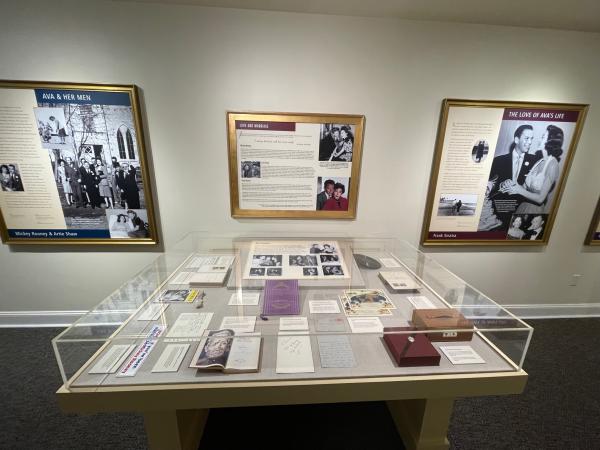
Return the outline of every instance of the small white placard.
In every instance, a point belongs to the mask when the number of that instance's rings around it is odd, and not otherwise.
[[[222,321],[219,329],[229,329],[234,330],[235,334],[244,333],[250,333],[254,332],[256,320],[256,316],[225,316]]]
[[[390,267],[392,268],[397,267],[401,267],[401,266],[395,259],[390,257],[385,257],[387,258],[379,258],[382,264],[386,267]]]
[[[300,317],[281,317],[279,324],[279,331],[289,331],[308,330],[308,321],[307,317],[303,317],[299,316]]]
[[[407,296],[408,301],[412,304],[415,309],[436,309],[437,307],[425,296]]]
[[[88,373],[93,374],[102,374],[115,373],[127,357],[136,346],[134,344],[130,345],[113,345],[100,359],[92,368]]]
[[[352,333],[383,333],[383,325],[379,318],[379,317],[347,317]]]
[[[152,369],[151,372],[177,372],[185,355],[190,347],[190,344],[168,344],[165,348]]]
[[[450,361],[453,365],[474,364],[480,364],[485,363],[484,359],[479,356],[470,346],[466,345],[462,345],[458,346],[439,346],[440,349]]]
[[[137,320],[140,321],[150,321],[157,320],[169,305],[170,304],[151,303],[146,306],[146,308],[138,315]]]
[[[260,292],[243,292],[241,296],[237,293],[232,294],[229,301],[228,306],[237,306],[241,305],[250,306],[255,306],[259,304]]]
[[[310,314],[335,314],[340,313],[340,309],[337,300],[310,300],[309,303]]]
[[[348,323],[353,333],[383,333],[383,325],[379,319],[379,317],[348,317]]]

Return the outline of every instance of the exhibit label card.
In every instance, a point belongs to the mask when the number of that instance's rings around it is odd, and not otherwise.
[[[317,319],[316,326],[316,330],[319,332],[341,332],[346,331],[346,321],[340,317],[326,317]]]
[[[310,314],[336,314],[341,312],[339,306],[338,302],[335,300],[310,300],[309,303]]]
[[[230,329],[234,331],[236,335],[242,333],[250,333],[254,332],[256,320],[256,316],[225,316],[222,320],[221,324],[219,328],[222,329]]]
[[[383,325],[379,318],[380,317],[348,317],[347,319],[353,334],[354,333],[383,333]]]
[[[102,374],[115,373],[128,356],[136,346],[135,344],[131,345],[127,345],[114,345],[106,351],[104,355],[100,359],[92,368],[88,373],[91,374]]]
[[[310,336],[306,335],[279,335],[277,339],[277,350],[276,373],[311,373],[315,371],[314,368]]]
[[[485,363],[485,360],[478,354],[473,350],[473,348],[467,345],[461,345],[459,346],[439,346],[440,349],[450,361],[453,365],[474,364],[480,364]]]
[[[281,317],[279,324],[279,331],[289,331],[308,330],[308,321],[307,317]]]
[[[260,292],[243,292],[241,296],[237,293],[232,294],[229,301],[228,306],[238,306],[242,305],[247,306],[255,306],[259,304],[260,296]]]
[[[356,362],[349,337],[345,335],[340,336],[336,335],[324,335],[317,337],[321,362],[321,366],[324,368],[351,368],[356,366]]]
[[[154,347],[157,341],[153,340],[146,340],[137,348],[131,358],[123,368],[119,372],[116,377],[130,377],[135,376],[138,370],[147,358]]]
[[[178,338],[201,337],[212,319],[213,313],[209,312],[210,313],[181,313],[167,334],[167,338]]]
[[[166,346],[158,360],[155,364],[151,371],[154,373],[163,372],[176,372],[178,371],[182,361],[191,344],[187,344],[170,344]]]

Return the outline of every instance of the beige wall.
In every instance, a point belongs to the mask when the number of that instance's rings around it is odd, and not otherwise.
[[[316,231],[324,229],[360,235],[389,234],[417,243],[421,227],[441,99],[445,97],[570,102],[584,102],[592,105],[571,171],[549,246],[545,249],[458,251],[431,251],[434,257],[478,288],[503,303],[580,303],[600,301],[600,253],[584,249],[581,244],[600,191],[599,114],[594,106],[600,103],[600,35],[500,27],[169,6],[102,2],[4,2],[0,19],[0,78],[138,84],[144,92],[161,219],[167,248],[186,232],[193,230],[225,231],[274,230]],[[367,120],[357,221],[351,222],[234,220],[229,215],[225,120],[226,109],[352,113],[366,114]],[[67,248],[56,251],[16,251],[0,246],[0,310],[78,310],[90,308],[154,257],[152,253],[75,252]],[[572,273],[583,274],[578,287],[568,287]]]

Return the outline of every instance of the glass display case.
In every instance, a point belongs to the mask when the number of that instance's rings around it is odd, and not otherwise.
[[[260,236],[214,236],[202,233],[191,233],[52,340],[65,389],[72,392],[89,388],[302,380],[316,380],[521,372],[533,330],[530,326],[411,245],[398,239],[338,236]]]

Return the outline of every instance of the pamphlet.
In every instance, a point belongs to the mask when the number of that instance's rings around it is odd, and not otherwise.
[[[394,314],[389,310],[397,308],[382,290],[359,289],[361,290],[349,290],[345,291],[345,295],[340,298],[346,315],[351,316],[388,316]]]
[[[258,336],[236,336],[234,331],[230,329],[223,329],[210,332],[207,338],[201,341],[189,367],[207,370],[220,370],[226,373],[235,372],[258,372],[260,358],[262,337]]]
[[[416,290],[422,287],[407,273],[403,271],[379,271],[379,276],[387,285],[392,291]]]
[[[186,302],[190,303],[195,300],[199,293],[198,289],[170,289],[162,292],[156,301],[163,303],[169,303]]]

